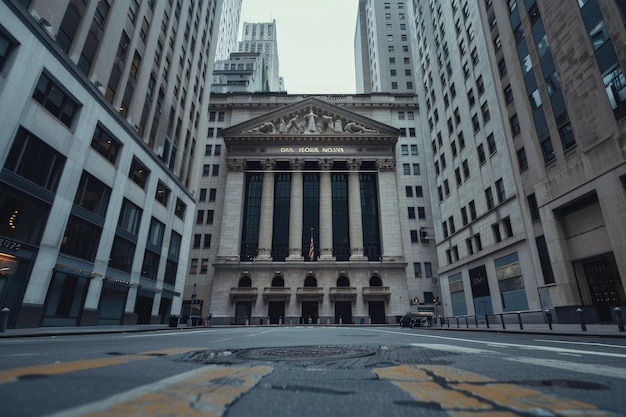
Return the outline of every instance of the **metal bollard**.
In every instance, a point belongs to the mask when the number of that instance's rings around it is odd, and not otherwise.
[[[545,311],[549,327],[550,330],[552,330],[552,315],[549,309],[546,309]]]
[[[582,331],[587,331],[587,329],[584,320],[583,312],[582,308],[579,308],[575,311],[578,313]]]
[[[624,324],[622,316],[622,311],[620,307],[615,307],[614,310],[618,323],[618,329],[620,332],[624,332],[625,330]]]
[[[5,332],[7,326],[9,313],[10,313],[10,309],[6,307],[1,310],[0,311],[0,332]]]

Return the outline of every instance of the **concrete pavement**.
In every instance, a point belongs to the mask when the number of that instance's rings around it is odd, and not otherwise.
[[[506,324],[504,329],[501,324],[492,324],[488,327],[483,323],[476,324],[472,322],[468,323],[454,321],[441,327],[437,326],[421,328],[430,331],[473,331],[511,333],[546,334],[578,336],[607,337],[615,337],[626,338],[626,332],[620,330],[617,324],[585,324],[585,331],[580,324],[552,324],[552,330],[548,324],[523,324],[521,329],[519,324]],[[0,338],[41,337],[72,335],[142,332],[159,331],[187,331],[197,329],[208,328],[201,326],[193,326],[179,325],[176,329],[165,324],[150,324],[147,325],[84,326],[66,327],[44,327],[13,329],[7,329],[0,333]],[[355,324],[341,326],[346,327],[352,327],[375,326],[400,327],[396,324],[390,325],[370,325]],[[237,326],[214,326],[211,328],[228,328]],[[256,326],[259,327],[270,327],[275,325]],[[311,325],[323,327],[325,325]]]

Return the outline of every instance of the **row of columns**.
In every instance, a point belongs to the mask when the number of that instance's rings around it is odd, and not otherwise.
[[[260,222],[259,231],[258,254],[255,260],[271,260],[271,254],[273,227],[274,177],[275,160],[263,160],[260,164],[264,170],[262,186]],[[290,203],[290,213],[289,260],[302,260],[303,186],[303,176],[302,169],[305,162],[297,159],[289,162],[292,169]],[[355,159],[349,162],[348,188],[349,222],[349,234],[351,246],[351,260],[365,259],[363,251],[363,234],[361,218],[361,206],[359,176],[360,161]],[[331,173],[333,163],[332,159],[322,159],[319,163],[321,168],[320,179],[320,219],[332,219],[332,196]],[[322,221],[320,225],[319,260],[333,260],[333,230],[332,221]]]

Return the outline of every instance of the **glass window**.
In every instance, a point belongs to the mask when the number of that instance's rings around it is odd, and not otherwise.
[[[38,245],[45,226],[52,201],[47,204],[31,196],[16,190],[5,184],[0,185],[0,218],[6,220],[0,222],[0,235],[21,242],[28,243],[34,245]]]
[[[84,170],[74,199],[74,204],[92,212],[101,217],[105,217],[111,192],[111,188],[106,185],[85,171]]]
[[[101,228],[80,219],[75,216],[71,215],[66,226],[60,250],[60,252],[92,262],[95,260],[96,253],[101,233]]]
[[[151,219],[150,229],[148,234],[148,238],[147,242],[155,246],[160,247],[162,246],[165,229],[165,225],[161,222],[154,218]]]
[[[15,138],[12,146],[9,152],[4,168],[52,192],[56,192],[60,177],[64,168],[65,158],[59,153],[51,147],[24,129],[20,128]]]
[[[155,200],[167,207],[168,199],[169,201],[169,196],[171,191],[163,184],[159,181],[157,187],[155,195]]]
[[[98,123],[95,129],[91,144],[91,147],[110,162],[115,165],[119,153],[122,146],[120,142],[116,139]]]
[[[142,210],[137,206],[126,199],[124,199],[118,222],[118,227],[134,235],[138,234],[142,214]]]
[[[114,240],[109,260],[109,267],[117,269],[126,272],[131,272],[135,249],[135,244],[132,242],[117,236],[116,236]]]
[[[133,158],[129,172],[129,178],[132,180],[142,188],[146,188],[145,187],[150,171],[140,163],[138,159]]]
[[[16,41],[15,41],[6,33],[0,29],[0,73],[4,73],[4,67],[12,53],[18,45]]]
[[[72,122],[80,107],[80,104],[72,98],[56,83],[47,75],[44,72],[40,77],[33,94],[33,98],[49,111],[49,112],[67,126],[71,128]]]

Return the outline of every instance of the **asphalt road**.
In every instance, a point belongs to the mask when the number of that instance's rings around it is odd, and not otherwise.
[[[253,416],[449,416],[462,417],[553,416],[626,416],[626,339],[545,335],[487,333],[377,327],[260,327],[206,328],[125,334],[85,335],[0,339],[0,417],[63,416]]]

